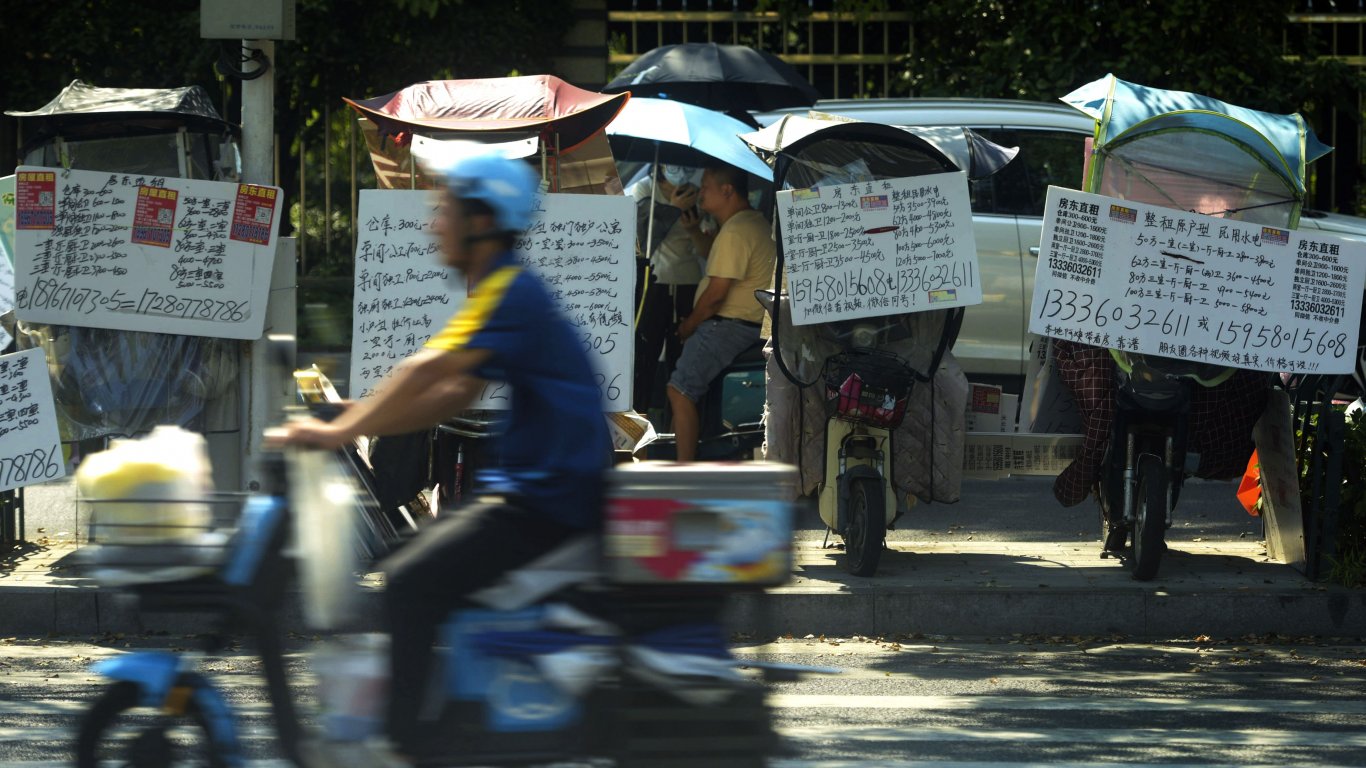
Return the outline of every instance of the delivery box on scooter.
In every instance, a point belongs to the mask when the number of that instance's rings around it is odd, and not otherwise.
[[[798,494],[796,467],[767,462],[681,464],[660,462],[643,462],[614,468],[607,511],[604,550],[608,576],[615,582],[633,584],[707,584],[741,586],[765,586],[786,583],[791,571],[794,500]]]

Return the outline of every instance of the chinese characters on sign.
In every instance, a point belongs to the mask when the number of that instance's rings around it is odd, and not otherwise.
[[[1366,269],[1366,248],[1354,242],[1315,232],[1300,232],[1200,215],[1050,186],[1029,331],[1115,349],[1257,370],[1343,373],[1352,371]]]
[[[362,190],[360,198],[359,233],[355,269],[355,289],[350,387],[352,397],[369,394],[395,364],[414,352],[457,311],[467,296],[450,269],[442,268],[438,245],[430,230],[437,200],[430,191]],[[546,284],[570,320],[578,326],[584,349],[592,354],[606,411],[628,411],[633,353],[632,304],[634,293],[634,209],[631,200],[621,196],[552,194],[539,197],[540,209],[515,247]],[[504,384],[491,384],[476,408],[506,408],[509,404]]]
[[[975,305],[982,301],[966,176],[960,172],[784,191],[778,192],[778,212],[794,325]]]
[[[40,348],[0,357],[0,491],[48,481],[64,476],[66,472],[58,434],[57,420],[45,355]]]
[[[73,170],[69,171],[21,167],[17,175],[16,305],[20,319],[37,322],[253,340],[263,333],[266,300],[274,258],[278,187]]]

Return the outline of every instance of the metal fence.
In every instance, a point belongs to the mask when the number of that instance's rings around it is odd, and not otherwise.
[[[798,69],[827,98],[884,97],[890,95],[895,64],[905,56],[912,41],[912,14],[904,11],[871,11],[860,13],[809,9],[801,14],[784,15],[776,11],[753,10],[754,2],[677,2],[622,0],[608,3],[609,64],[619,69],[641,54],[660,45],[693,42],[712,42],[747,45],[774,53]]]
[[[1360,215],[1363,193],[1362,167],[1366,167],[1366,148],[1362,142],[1363,118],[1366,114],[1366,98],[1359,88],[1354,95],[1344,94],[1344,100],[1354,103],[1349,109],[1339,103],[1324,105],[1318,115],[1309,116],[1322,140],[1334,147],[1334,152],[1316,164],[1313,207]],[[1366,66],[1366,3],[1361,0],[1341,0],[1334,2],[1303,2],[1303,12],[1289,14],[1284,47],[1287,58],[1296,58],[1300,49],[1312,49],[1360,71]]]

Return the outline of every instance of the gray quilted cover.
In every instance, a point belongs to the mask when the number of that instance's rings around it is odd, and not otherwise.
[[[960,497],[965,444],[965,415],[969,393],[968,380],[952,353],[946,353],[930,382],[917,382],[912,391],[905,418],[893,436],[894,453],[893,483],[900,492],[914,496],[918,501],[957,502]],[[823,477],[825,423],[824,386],[818,383],[802,389],[785,377],[773,356],[773,340],[764,348],[768,361],[766,374],[765,453],[767,459],[797,465],[801,474],[801,493],[815,493]],[[922,371],[929,364],[943,319],[937,311],[914,318],[918,328],[911,339],[885,346]],[[797,376],[804,381],[816,380],[823,349],[805,356],[805,370],[799,361]]]

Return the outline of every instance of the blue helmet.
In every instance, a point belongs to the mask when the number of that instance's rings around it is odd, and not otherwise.
[[[494,211],[495,226],[501,231],[523,232],[529,225],[535,208],[535,200],[540,184],[540,178],[525,161],[511,158],[495,151],[463,156],[448,165],[442,171],[449,191],[455,198],[480,200]]]

